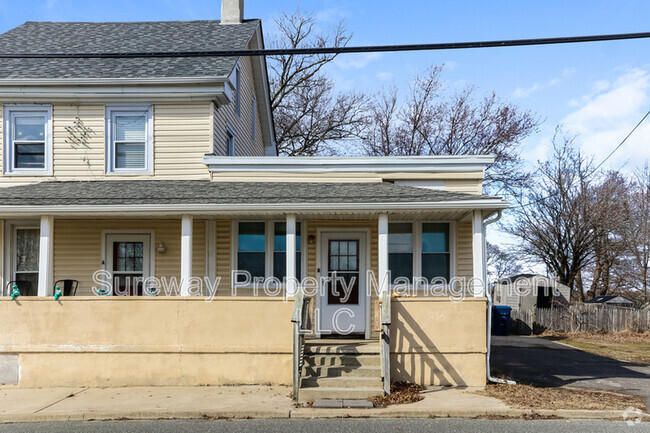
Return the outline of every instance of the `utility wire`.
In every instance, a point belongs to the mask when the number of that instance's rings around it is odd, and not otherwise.
[[[386,52],[421,51],[485,48],[544,45],[626,40],[650,38],[650,31],[640,33],[631,33],[544,38],[463,42],[420,44],[394,45],[356,46],[287,48],[259,49],[248,49],[201,51],[140,52],[71,53],[0,53],[0,58],[18,58],[27,59],[50,58],[147,58],[170,57],[220,57],[243,56],[268,56],[330,54],[359,53]]]
[[[586,176],[590,177],[610,159],[627,141],[630,137],[641,125],[650,115],[650,109],[641,119],[630,131],[620,143]],[[549,195],[533,201],[523,204],[517,205],[508,209],[519,209],[527,207],[544,201],[557,195],[559,193],[554,193]]]

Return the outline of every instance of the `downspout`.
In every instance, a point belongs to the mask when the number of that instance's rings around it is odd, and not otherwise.
[[[491,350],[491,335],[492,313],[492,295],[487,280],[487,266],[484,266],[484,294],[487,299],[487,342],[486,365],[487,382],[515,385],[515,381],[501,379],[492,377],[491,374],[490,358]],[[491,224],[498,222],[502,216],[502,212],[500,209],[496,216],[491,219],[485,221],[482,228],[484,241],[483,244],[483,257],[487,260],[486,241],[486,227]]]

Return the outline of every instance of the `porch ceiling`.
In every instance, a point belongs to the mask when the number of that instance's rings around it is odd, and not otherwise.
[[[116,180],[112,181],[82,181],[48,182],[0,188],[0,215],[36,214],[65,215],[142,215],[171,216],[183,214],[202,215],[244,215],[293,214],[347,218],[351,216],[370,216],[385,212],[395,216],[407,215],[411,218],[415,215],[427,216],[433,214],[455,220],[473,209],[480,209],[487,213],[506,208],[508,204],[498,197],[419,188],[389,183],[293,183],[271,182],[233,182],[140,180],[126,181]]]

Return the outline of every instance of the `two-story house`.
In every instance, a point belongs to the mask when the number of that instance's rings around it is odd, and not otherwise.
[[[235,383],[294,384],[294,395],[363,397],[383,392],[392,378],[425,384],[482,385],[486,380],[486,320],[484,223],[507,206],[501,198],[482,195],[483,172],[494,159],[489,156],[410,157],[277,157],[265,57],[194,56],[187,53],[264,48],[261,21],[244,19],[242,0],[223,0],[221,21],[119,22],[29,22],[0,35],[0,141],[0,277],[4,294],[0,309],[5,326],[0,338],[0,382],[24,387],[63,386],[193,385]]]

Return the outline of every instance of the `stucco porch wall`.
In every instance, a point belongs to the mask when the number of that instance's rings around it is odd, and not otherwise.
[[[391,381],[403,381],[425,385],[481,386],[486,384],[486,298],[467,298],[460,302],[453,302],[447,298],[394,298],[392,302],[392,324],[390,328],[391,352]]]
[[[23,388],[50,387],[190,386],[236,384],[290,384],[292,379],[292,329],[290,321],[293,303],[274,298],[218,298],[207,303],[205,298],[160,297],[156,298],[126,298],[68,297],[55,302],[50,298],[22,297],[15,301],[0,297],[0,316],[7,325],[0,342],[0,355],[15,354],[19,368],[18,386]]]

